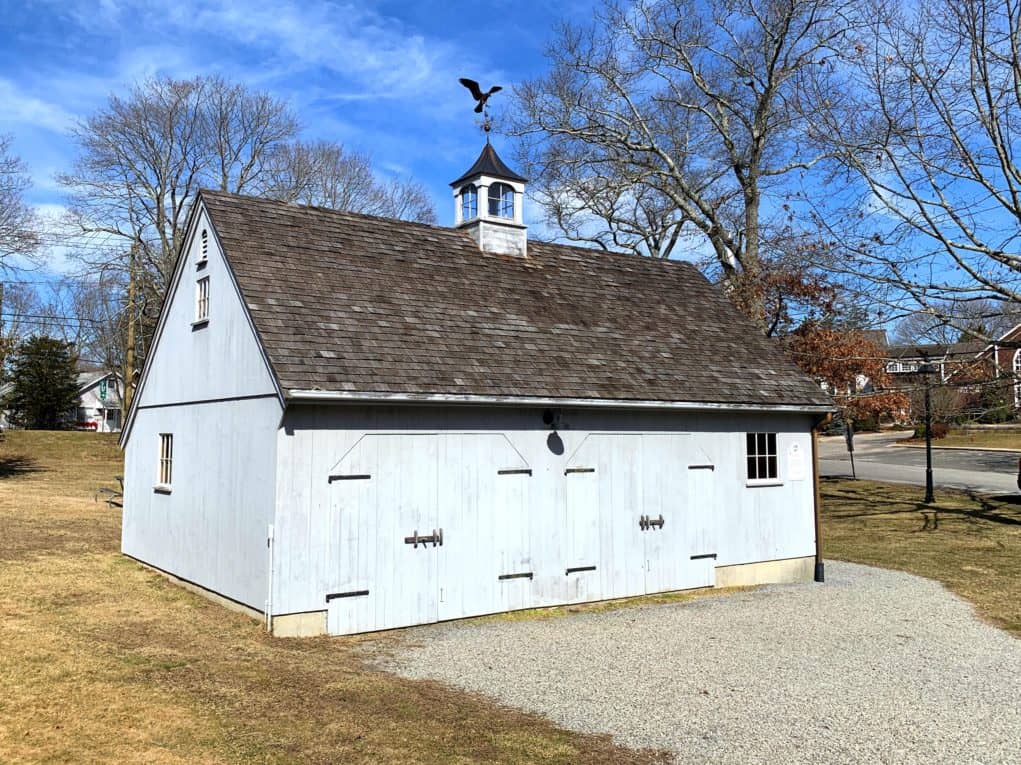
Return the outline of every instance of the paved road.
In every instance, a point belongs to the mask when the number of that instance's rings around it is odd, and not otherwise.
[[[382,657],[383,665],[405,676],[431,678],[493,697],[506,704],[537,712],[573,730],[611,734],[625,746],[665,748],[675,753],[679,763],[761,764],[788,763],[905,765],[1017,763],[1021,745],[1021,641],[979,620],[970,606],[933,581],[897,572],[830,560],[825,583],[776,586],[682,603],[652,605],[542,619],[454,622],[404,631],[406,643]]]
[[[968,489],[992,494],[1018,494],[1017,467],[1021,453],[947,449],[933,449],[934,482],[937,486]],[[924,485],[925,479],[925,450],[891,445],[906,436],[903,432],[894,433],[860,434],[855,437],[855,463],[857,478]],[[851,467],[843,436],[820,438],[820,473],[824,476],[851,476]]]

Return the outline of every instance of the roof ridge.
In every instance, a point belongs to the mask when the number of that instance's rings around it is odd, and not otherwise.
[[[452,230],[450,227],[410,220],[323,206],[292,202],[259,196],[206,188],[199,191],[197,197],[218,197],[241,201],[250,201],[262,204],[276,206],[293,211],[308,211],[332,215],[360,218],[372,221],[380,221],[415,226],[444,231]]]

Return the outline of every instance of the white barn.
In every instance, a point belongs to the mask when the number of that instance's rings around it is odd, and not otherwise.
[[[502,163],[488,144],[474,166],[453,184],[458,225],[444,228],[210,192],[197,198],[160,323],[121,439],[126,451],[123,553],[265,618],[276,635],[357,633],[508,610],[684,589],[812,578],[817,551],[812,430],[832,404],[691,265],[528,241],[521,213],[524,181]]]

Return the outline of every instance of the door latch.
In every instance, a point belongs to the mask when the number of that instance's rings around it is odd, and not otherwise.
[[[416,549],[419,545],[426,546],[431,543],[434,547],[443,545],[443,529],[433,529],[432,535],[419,535],[416,529],[412,535],[404,538],[404,543],[413,545]]]
[[[642,530],[648,530],[653,527],[662,528],[665,522],[661,513],[655,520],[646,515],[640,516],[639,525]]]

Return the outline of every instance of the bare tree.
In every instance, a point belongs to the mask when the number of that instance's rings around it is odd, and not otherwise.
[[[966,331],[975,314],[968,305],[996,306],[988,315],[1016,314],[1021,298],[1021,169],[1017,128],[1021,121],[1021,5],[1015,0],[949,0],[895,5],[878,0],[867,10],[871,28],[844,53],[850,83],[817,127],[817,137],[827,140],[841,162],[833,180],[860,182],[859,194],[830,196],[828,201],[847,202],[840,210],[834,204],[820,206],[818,220],[851,246],[856,255],[837,265],[843,278],[859,280],[859,288],[886,302],[893,312],[923,312],[935,323]]]
[[[109,266],[111,258],[124,258],[129,247],[134,246],[145,285],[156,303],[165,289],[183,236],[188,209],[200,187],[210,186],[241,193],[252,189],[261,179],[267,156],[276,145],[294,136],[297,129],[295,119],[281,102],[219,79],[202,77],[192,80],[152,79],[135,86],[126,98],[111,96],[107,105],[79,124],[73,134],[81,151],[73,170],[59,179],[70,190],[73,214],[82,231],[93,236],[89,250],[104,242],[111,248],[90,260],[90,266]]]
[[[898,324],[894,335],[896,342],[904,344],[921,343],[949,344],[956,342],[1000,337],[1021,322],[1021,305],[1005,311],[1005,305],[1002,301],[982,300],[967,300],[961,301],[933,300],[934,312],[920,310],[908,314]],[[954,317],[952,321],[945,317]]]
[[[46,333],[47,326],[39,326],[38,296],[32,285],[18,282],[4,283],[0,289],[2,297],[2,317],[0,317],[0,370],[4,370],[9,353],[32,333]]]
[[[64,302],[92,318],[75,326],[107,328],[76,340],[110,367],[123,365],[129,382],[146,355],[185,231],[187,215],[199,189],[207,187],[418,220],[435,220],[429,199],[422,187],[409,181],[377,182],[366,156],[346,153],[338,144],[296,142],[298,123],[286,104],[268,94],[260,93],[217,77],[177,80],[163,77],[139,83],[125,97],[111,96],[106,106],[79,124],[74,133],[80,152],[72,171],[59,177],[70,193],[72,215],[82,235],[73,242],[94,280],[87,290],[80,285]],[[114,349],[106,330],[124,333],[123,353]],[[97,294],[95,290],[125,290],[126,294]]]
[[[144,359],[183,237],[188,212],[200,187],[214,187],[239,193],[252,191],[261,180],[268,157],[278,144],[294,137],[298,123],[283,102],[213,76],[181,81],[163,77],[139,83],[125,97],[111,96],[106,106],[79,124],[73,133],[80,152],[72,171],[58,178],[69,189],[71,214],[82,235],[74,241],[84,265],[105,285],[128,283],[130,300],[118,302],[127,313],[126,333],[135,339],[133,352],[139,363]]]
[[[268,163],[268,169],[259,190],[262,195],[280,200],[387,217],[432,223],[436,220],[434,208],[424,187],[411,180],[378,181],[368,155],[346,149],[339,143],[326,141],[300,142],[281,144],[273,152]]]
[[[822,153],[804,139],[813,115],[803,95],[809,79],[812,88],[829,79],[830,62],[856,26],[852,3],[842,0],[640,0],[633,4],[606,3],[588,28],[565,26],[549,50],[551,72],[517,88],[518,104],[511,131],[522,138],[524,169],[537,182],[537,198],[563,237],[665,258],[679,247],[696,252],[708,252],[748,314],[763,321],[760,279],[768,221],[763,216],[765,199],[781,218],[787,177],[815,165]]]
[[[24,200],[24,192],[30,184],[26,167],[20,159],[11,153],[11,137],[7,135],[0,135],[0,266],[5,265],[8,257],[12,255],[29,255],[35,252],[39,245],[38,223],[34,211]]]

